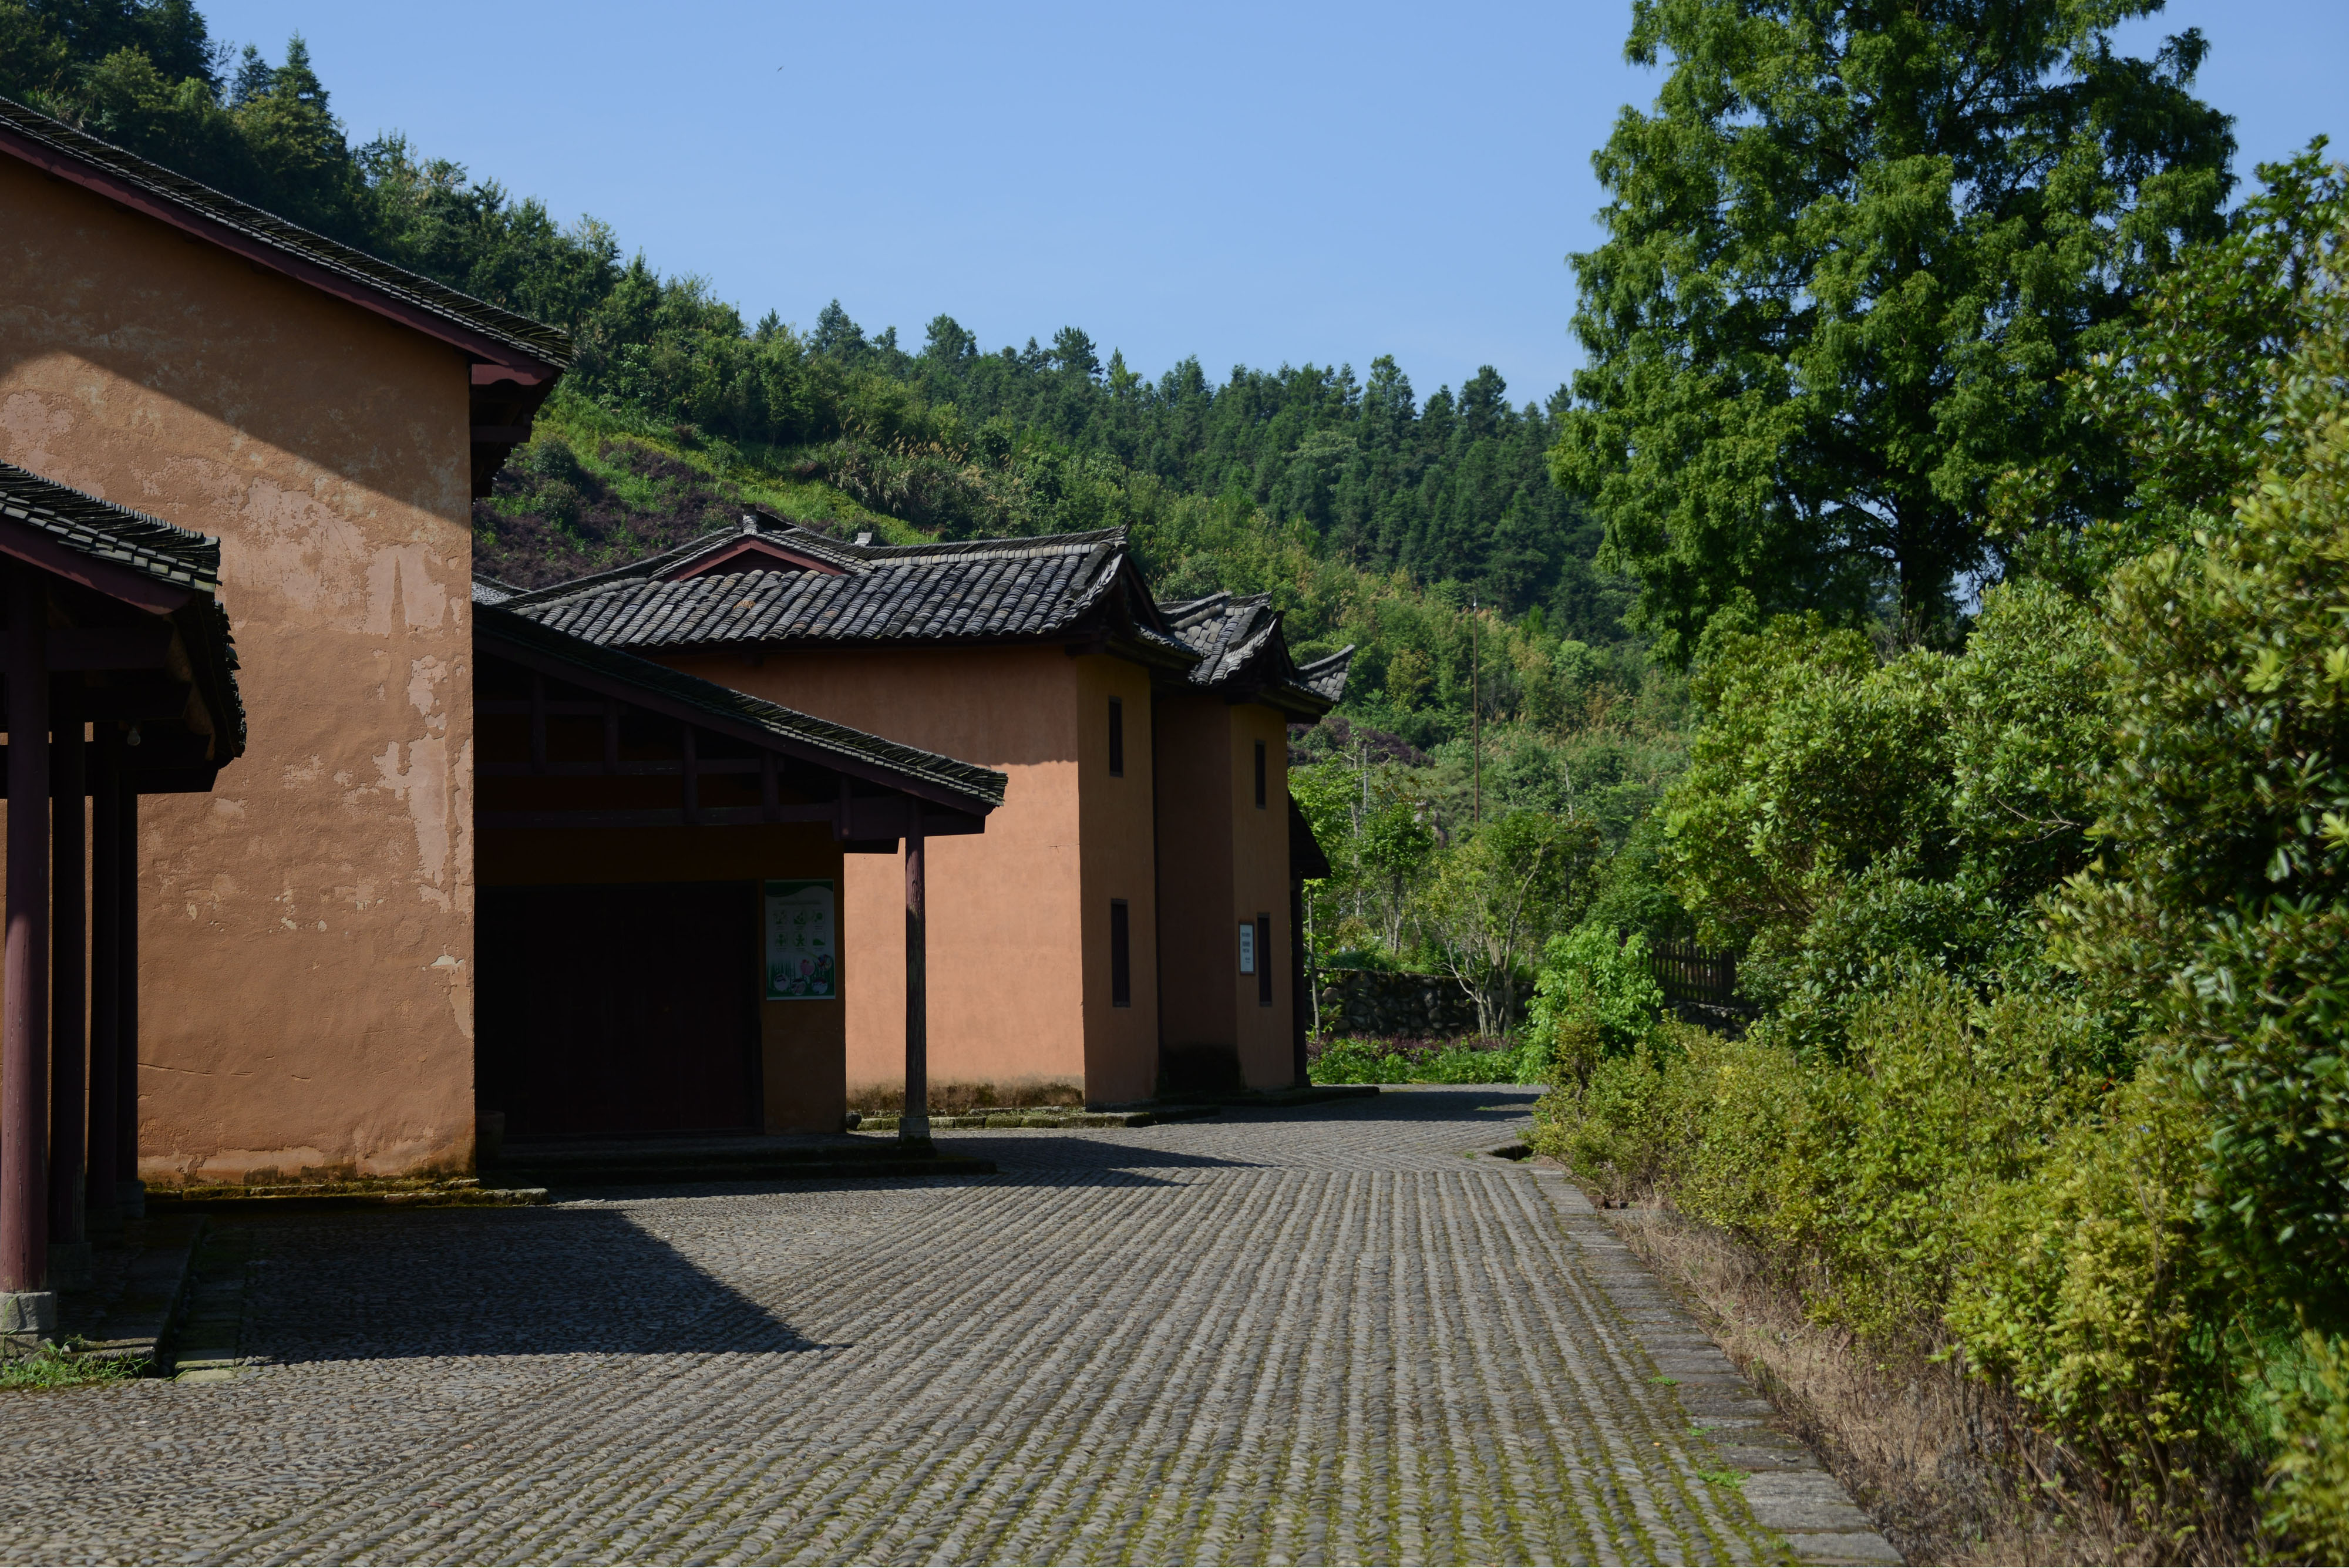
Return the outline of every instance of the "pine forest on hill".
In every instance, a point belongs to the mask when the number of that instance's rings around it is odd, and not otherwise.
[[[1317,1078],[1541,1084],[1533,1144],[1623,1215],[1621,1233],[1699,1302],[1912,1561],[2340,1562],[2349,1550],[2349,177],[2323,143],[2239,180],[2231,121],[2194,91],[2209,42],[2189,28],[2132,57],[2113,31],[2160,0],[1636,0],[1627,53],[1660,79],[1596,151],[1602,241],[1572,261],[1585,369],[1554,396],[1517,402],[1492,370],[1423,396],[1398,365],[1139,371],[1077,328],[990,349],[944,314],[912,345],[825,306],[805,328],[743,317],[709,287],[393,137],[350,148],[297,38],[279,63],[216,47],[191,0],[0,0],[0,91],[458,288],[571,329],[577,361],[474,517],[478,566],[530,585],[612,564],[762,509],[812,526],[908,540],[1125,526],[1162,597],[1268,592],[1300,656],[1360,648],[1342,709],[1295,736],[1291,789],[1333,862],[1305,903],[1314,963],[1441,971],[1475,1003],[1480,1042],[1319,1041]],[[1651,943],[1694,940],[1736,957],[1735,995],[1702,1027],[1665,1006]]]

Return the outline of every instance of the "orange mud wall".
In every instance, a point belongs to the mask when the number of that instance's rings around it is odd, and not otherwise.
[[[934,1083],[1076,1084],[1095,1105],[1147,1098],[1156,1075],[1155,898],[1150,850],[1149,678],[1140,668],[1103,655],[1074,656],[1052,647],[786,650],[664,655],[672,666],[784,705],[1007,774],[1006,803],[988,816],[985,834],[930,839],[927,877],[928,1064]],[[850,855],[843,865],[843,959],[864,980],[845,984],[848,1088],[902,1085],[904,1078],[904,882],[900,856]],[[1109,919],[1112,898],[1129,902],[1133,1005],[1110,1006]],[[1126,701],[1126,777],[1107,777],[1107,695],[1117,691]]]
[[[833,883],[843,926],[849,917],[841,848],[824,826],[791,824],[665,828],[483,830],[479,843],[478,873],[481,887],[757,881],[771,878],[828,879]],[[845,1115],[845,1028],[842,999],[760,1002],[763,1118],[766,1131],[839,1133]],[[843,941],[838,969],[843,997],[868,982],[886,986],[890,979],[855,964],[855,948]],[[745,988],[761,987],[754,971],[742,977]],[[902,1003],[902,975],[895,975]]]
[[[1286,1086],[1294,1079],[1288,861],[1287,732],[1281,714],[1261,704],[1230,704],[1212,696],[1161,697],[1155,713],[1161,904],[1160,961],[1164,1049],[1232,1052],[1244,1081],[1251,1089]],[[1239,972],[1238,926],[1261,915],[1271,918],[1271,941],[1257,961],[1271,964],[1272,1004],[1261,1003],[1258,976]],[[1263,808],[1254,803],[1254,744],[1266,744],[1268,789]]]
[[[471,744],[468,369],[457,351],[9,161],[0,161],[0,457],[45,476],[223,539],[222,598],[233,622],[252,744],[209,795],[148,796],[140,805],[140,1166],[149,1182],[234,1181],[277,1172],[384,1175],[466,1171],[473,1165]]]

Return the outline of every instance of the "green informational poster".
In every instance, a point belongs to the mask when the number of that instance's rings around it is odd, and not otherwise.
[[[763,951],[767,1000],[835,1000],[840,993],[834,887],[831,880],[771,880],[764,883],[765,940]]]

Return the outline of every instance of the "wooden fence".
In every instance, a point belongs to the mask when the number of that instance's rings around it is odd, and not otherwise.
[[[1669,1004],[1686,1020],[1714,1025],[1741,1024],[1754,1010],[1736,992],[1736,958],[1733,952],[1710,950],[1691,943],[1659,941],[1651,945],[1651,971]]]

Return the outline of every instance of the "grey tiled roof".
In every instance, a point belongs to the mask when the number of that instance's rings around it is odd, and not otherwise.
[[[809,641],[845,644],[1036,640],[1112,628],[1162,652],[1170,663],[1189,664],[1191,650],[1163,630],[1132,566],[1122,529],[1022,539],[908,545],[854,545],[806,529],[760,522],[751,529],[719,532],[627,567],[514,596],[507,607],[546,625],[610,647],[642,648]],[[833,564],[836,571],[750,570],[679,577],[697,560],[753,537]]]
[[[562,330],[496,306],[293,223],[154,163],[6,98],[0,98],[0,127],[56,153],[91,166],[151,197],[236,231],[266,246],[507,345],[551,367],[566,366],[572,352],[568,335]]]
[[[34,527],[83,554],[137,570],[159,580],[209,595],[218,592],[221,545],[216,538],[180,527],[151,515],[110,504],[0,461],[0,516]]]
[[[750,724],[802,752],[811,751],[939,785],[987,807],[1001,805],[1009,779],[1004,774],[904,744],[775,704],[767,701],[555,629],[522,614],[481,599],[476,584],[476,630],[507,639],[589,671],[655,692],[720,720]]]
[[[1298,667],[1296,672],[1298,681],[1334,705],[1342,699],[1355,649],[1354,645],[1349,645],[1336,652]]]
[[[1293,661],[1283,634],[1281,614],[1271,607],[1270,595],[1237,596],[1221,592],[1197,599],[1158,606],[1174,633],[1202,656],[1190,679],[1196,685],[1228,694],[1259,692],[1277,706],[1321,712],[1341,699],[1353,649],[1351,646],[1301,668]]]
[[[248,722],[235,677],[239,663],[226,611],[219,603],[220,540],[143,513],[119,506],[0,461],[0,519],[35,529],[70,551],[194,593],[196,598],[173,615],[207,709],[222,727],[215,736],[224,743],[215,762],[223,764],[244,752]]]

